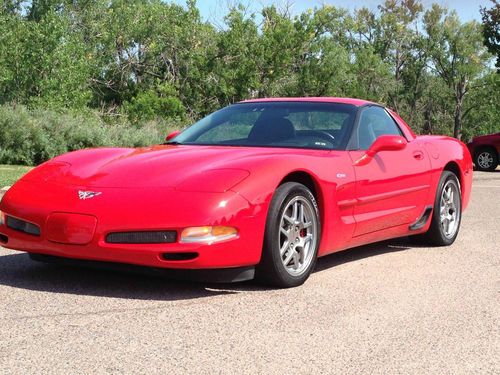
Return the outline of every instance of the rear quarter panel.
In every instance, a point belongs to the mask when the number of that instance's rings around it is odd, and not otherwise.
[[[432,180],[430,193],[431,197],[435,197],[438,186],[439,178],[444,170],[455,165],[458,169],[462,195],[462,211],[467,208],[470,198],[472,186],[473,168],[471,155],[466,145],[460,141],[454,138],[443,136],[419,136],[418,139],[422,141],[431,161],[431,172]]]

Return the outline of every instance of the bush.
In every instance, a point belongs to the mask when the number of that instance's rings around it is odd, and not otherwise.
[[[161,84],[157,86],[156,90],[148,90],[140,92],[129,102],[124,103],[122,111],[127,114],[130,121],[135,123],[146,120],[151,120],[163,116],[170,118],[184,119],[186,114],[184,106],[178,97],[178,93],[168,84]]]
[[[182,128],[184,124],[159,119],[136,125],[132,125],[128,120],[120,119],[104,119],[93,111],[74,113],[76,112],[60,113],[51,110],[31,109],[22,106],[2,105],[0,109],[0,164],[11,164],[36,165],[65,152],[86,148],[106,146],[135,147],[161,143],[167,133],[173,130]]]

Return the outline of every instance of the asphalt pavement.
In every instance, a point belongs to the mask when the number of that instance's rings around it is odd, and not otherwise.
[[[283,290],[266,289],[254,283],[219,285],[170,281],[132,274],[57,266],[31,262],[25,254],[0,248],[0,374],[119,374],[123,373],[202,374],[500,374],[500,170],[490,173],[475,172],[472,200],[464,215],[459,237],[453,246],[438,248],[418,247],[406,239],[394,240],[337,253],[320,259],[317,268],[305,285],[298,288]]]

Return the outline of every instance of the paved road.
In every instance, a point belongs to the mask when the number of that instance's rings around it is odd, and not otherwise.
[[[12,374],[35,373],[122,373],[333,374],[495,374],[500,374],[500,271],[500,171],[492,173],[476,173],[471,204],[464,216],[461,232],[455,244],[447,248],[421,248],[403,240],[390,241],[335,254],[320,260],[316,271],[303,287],[287,290],[265,290],[251,283],[220,286],[171,282],[127,274],[69,268],[31,263],[25,255],[0,248],[0,373]]]

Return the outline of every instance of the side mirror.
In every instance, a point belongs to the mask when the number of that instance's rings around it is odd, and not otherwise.
[[[378,137],[373,143],[363,156],[354,163],[355,166],[363,166],[368,164],[378,152],[385,151],[395,151],[404,149],[406,147],[407,141],[404,137],[400,136],[392,135],[384,135]]]
[[[167,142],[175,137],[181,133],[181,131],[177,130],[176,130],[172,132],[167,135],[165,139]]]

